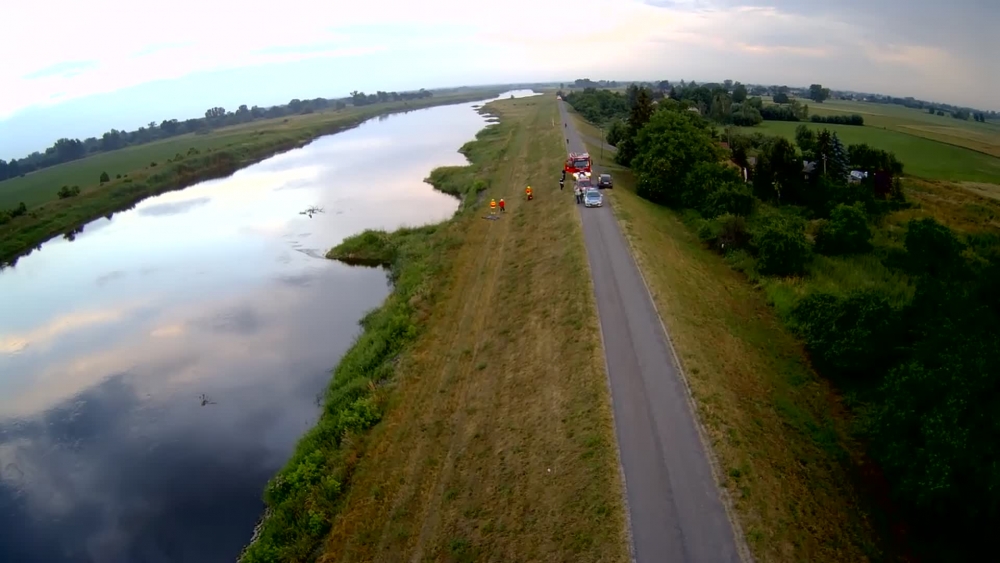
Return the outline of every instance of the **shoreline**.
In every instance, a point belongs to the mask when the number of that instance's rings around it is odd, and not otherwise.
[[[354,469],[363,457],[368,430],[380,422],[387,408],[398,359],[422,331],[437,296],[428,282],[448,264],[447,251],[461,243],[445,232],[467,213],[476,195],[487,188],[485,183],[464,181],[479,172],[485,163],[476,160],[476,150],[490,143],[495,123],[485,123],[473,138],[457,150],[468,159],[464,166],[437,166],[424,181],[438,191],[453,196],[461,202],[452,216],[440,222],[418,227],[404,227],[391,231],[368,229],[350,236],[328,251],[325,258],[353,266],[385,268],[393,289],[382,303],[359,320],[363,330],[332,371],[319,420],[299,440],[293,455],[265,487],[265,508],[249,542],[238,557],[239,563],[306,558],[315,552],[336,516],[343,498],[347,495]],[[308,525],[301,530],[294,515],[304,510],[310,515]],[[472,109],[483,116],[500,116],[485,105]],[[452,172],[442,178],[441,169]],[[303,474],[312,475],[308,480],[300,479]]]
[[[310,126],[286,136],[246,145],[233,146],[229,145],[207,150],[203,153],[181,159],[143,177],[117,179],[100,188],[89,190],[71,199],[49,201],[0,227],[0,269],[14,266],[21,257],[29,255],[60,234],[68,238],[82,231],[87,224],[103,217],[111,218],[115,213],[129,210],[145,199],[184,189],[203,182],[227,177],[242,169],[282,153],[301,148],[322,137],[336,134],[355,128],[373,118],[441,106],[475,102],[497,97],[500,92],[485,90],[467,94],[425,99],[426,103],[413,103],[363,110],[359,114]],[[260,128],[254,135],[261,135],[268,128]],[[271,125],[280,126],[285,121],[279,121]]]

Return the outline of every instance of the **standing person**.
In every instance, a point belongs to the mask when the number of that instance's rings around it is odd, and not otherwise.
[[[527,186],[525,191],[526,193],[527,199],[530,200],[533,198],[532,193],[532,188],[529,186]]]
[[[491,216],[496,214],[497,203],[495,199],[491,199],[490,206],[490,212]]]
[[[505,211],[505,204],[504,199],[501,198],[499,201],[499,209],[501,213],[504,213]]]
[[[581,189],[580,187],[577,183],[574,187],[574,191],[576,203],[579,204],[581,199]]]

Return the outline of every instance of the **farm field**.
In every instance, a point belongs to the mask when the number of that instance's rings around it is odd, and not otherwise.
[[[836,132],[845,145],[867,143],[881,149],[893,152],[904,163],[905,174],[935,180],[1000,184],[1000,159],[983,153],[895,130],[873,126],[862,126],[833,125],[805,122],[807,126],[814,129],[826,128]],[[771,135],[781,135],[794,141],[795,128],[804,122],[766,121],[759,126],[741,129],[747,133],[758,132]],[[865,116],[866,124],[870,117]],[[811,113],[814,106],[810,105]]]

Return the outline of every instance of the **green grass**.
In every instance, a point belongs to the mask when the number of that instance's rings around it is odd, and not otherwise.
[[[959,182],[975,182],[1000,184],[1000,159],[968,149],[901,132],[867,125],[862,127],[854,126],[805,123],[808,127],[815,129],[827,128],[835,132],[845,144],[867,143],[881,149],[893,152],[903,162],[905,174],[923,178]],[[783,136],[794,141],[795,128],[802,123],[790,122],[767,121],[759,126],[741,129],[747,132],[760,132],[766,134]]]
[[[909,134],[967,148],[1000,158],[1000,124],[993,122],[980,123],[970,119],[965,121],[956,119],[947,114],[943,116],[931,115],[925,110],[919,110],[895,104],[877,104],[873,103],[841,100],[829,100],[821,104],[809,102],[810,114],[828,115],[857,113],[865,118],[865,125]]]
[[[301,442],[291,460],[267,489],[269,515],[242,561],[628,561],[615,442],[595,305],[587,298],[587,262],[576,208],[555,187],[542,183],[564,158],[554,97],[499,101],[486,109],[503,119],[463,148],[473,164],[432,175],[467,202],[455,217],[437,226],[386,233],[370,231],[348,239],[331,251],[330,257],[362,256],[374,263],[390,262],[396,287],[386,303],[362,321],[366,331],[338,365],[319,424]],[[508,200],[508,212],[497,221],[484,221],[484,203],[473,196],[480,185],[488,186],[486,195]],[[530,203],[519,197],[525,184],[535,185],[537,197]]]
[[[129,207],[145,198],[171,190],[183,188],[203,180],[226,176],[241,168],[283,151],[302,146],[317,137],[351,128],[374,116],[422,107],[479,100],[496,95],[495,91],[478,90],[469,93],[404,102],[394,102],[257,122],[217,130],[205,135],[188,135],[102,154],[41,170],[25,177],[0,182],[0,196],[9,203],[32,198],[39,203],[29,207],[29,212],[0,225],[0,261],[11,260],[54,236],[69,233],[88,222]],[[58,200],[56,193],[62,185],[78,185],[83,189],[79,196]],[[111,182],[99,185],[100,171],[107,171],[112,178]]]

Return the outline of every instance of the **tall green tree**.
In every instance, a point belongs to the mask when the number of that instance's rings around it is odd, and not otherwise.
[[[625,136],[617,146],[616,162],[629,167],[637,151],[636,139],[640,130],[648,123],[653,113],[652,99],[647,89],[643,88],[637,88],[627,122],[627,128]]]
[[[732,95],[732,101],[735,103],[743,103],[747,99],[748,93],[746,86],[738,82],[733,86]]]
[[[632,168],[637,177],[637,193],[648,200],[663,204],[681,205],[685,188],[689,185],[688,177],[699,163],[717,163],[725,154],[713,138],[700,117],[688,111],[664,111],[655,112],[645,126],[641,128],[634,140],[636,152],[632,161]]]
[[[812,84],[809,88],[809,95],[812,100],[818,103],[822,103],[824,101],[829,98],[830,92],[828,88],[824,88],[819,84]]]

